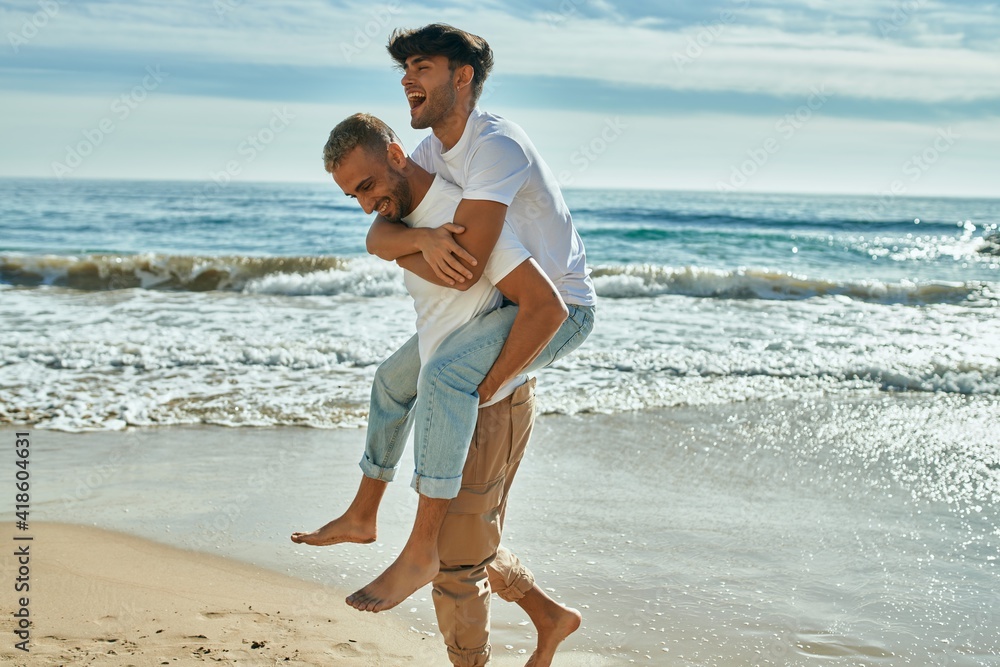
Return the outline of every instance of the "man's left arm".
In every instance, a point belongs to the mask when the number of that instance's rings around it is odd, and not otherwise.
[[[455,212],[453,222],[466,230],[457,241],[478,261],[477,265],[469,268],[472,275],[466,287],[476,283],[482,276],[499,239],[509,207],[527,182],[531,173],[531,163],[522,146],[512,138],[504,135],[491,135],[482,139],[472,150],[467,160],[466,173],[466,182],[463,188],[463,197]]]
[[[495,285],[501,293],[519,306],[510,332],[498,357],[479,387],[480,403],[485,403],[502,387],[524,371],[547,346],[568,316],[568,310],[561,296],[551,281],[540,269],[534,259],[526,259]]]

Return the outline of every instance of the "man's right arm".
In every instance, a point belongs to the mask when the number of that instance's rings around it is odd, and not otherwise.
[[[531,163],[522,146],[509,136],[490,135],[472,150],[466,169],[466,183],[463,189],[463,197],[456,210],[451,224],[461,230],[439,239],[442,243],[425,243],[418,249],[425,263],[413,257],[418,251],[414,240],[396,236],[399,230],[388,230],[381,222],[392,224],[378,216],[370,231],[367,244],[369,252],[387,259],[391,256],[399,265],[436,284],[463,290],[477,283],[483,274],[502,230],[509,206],[530,175]],[[413,152],[412,159],[423,168],[432,171],[433,138],[429,135]],[[462,233],[462,244],[458,243],[454,235]],[[384,232],[395,237],[380,238]]]
[[[439,272],[427,259],[427,253],[410,253],[396,259],[397,264],[436,284],[460,290],[467,290],[477,283],[483,274],[504,227],[504,216],[507,206],[497,202],[486,200],[462,200],[456,209],[454,224],[466,230],[461,233],[463,253],[472,260],[455,272],[460,272],[460,278],[446,277],[442,279]],[[476,257],[487,258],[481,262],[475,262]],[[475,220],[471,225],[464,222]],[[401,243],[399,249],[404,247]]]
[[[447,283],[462,282],[472,277],[472,273],[460,260],[467,262],[474,267],[476,259],[455,241],[455,235],[465,231],[464,226],[448,223],[436,228],[411,228],[403,224],[391,222],[379,214],[372,223],[366,239],[366,248],[369,253],[387,261],[395,261],[403,257],[418,253],[422,255],[428,266],[438,279]]]

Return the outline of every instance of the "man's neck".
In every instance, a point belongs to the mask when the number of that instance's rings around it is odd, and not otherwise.
[[[435,175],[425,170],[408,157],[404,175],[408,181],[411,193],[411,200],[412,206],[411,210],[406,212],[402,217],[407,217],[419,206],[427,194],[434,180]]]
[[[458,101],[444,118],[432,127],[432,131],[442,144],[444,151],[448,151],[456,145],[463,135],[474,105],[470,103],[464,104]]]

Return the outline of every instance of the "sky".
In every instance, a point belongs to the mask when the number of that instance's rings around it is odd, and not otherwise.
[[[841,0],[725,0],[721,2],[562,0],[376,2],[212,0],[148,1],[32,0],[0,3],[1,176],[73,179],[104,178],[327,182],[320,154],[330,128],[349,114],[364,110],[385,119],[412,149],[426,131],[411,130],[399,74],[384,49],[392,29],[443,21],[481,35],[491,44],[497,60],[479,106],[522,125],[564,187],[593,187],[1000,197],[1000,4],[975,0]]]

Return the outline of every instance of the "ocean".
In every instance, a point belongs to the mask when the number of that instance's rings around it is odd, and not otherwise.
[[[366,255],[363,242],[369,219],[332,185],[151,183],[2,180],[0,186],[0,310],[7,326],[0,347],[1,423],[29,421],[45,428],[77,430],[177,424],[355,426],[365,422],[368,390],[375,365],[413,332],[413,314],[397,267]],[[930,392],[993,396],[1000,392],[1000,255],[989,251],[1000,220],[1000,200],[975,200],[570,190],[566,196],[584,241],[600,300],[598,328],[585,348],[539,375],[543,413],[603,413],[831,393]]]
[[[540,419],[511,500],[506,538],[556,596],[584,612],[584,625],[566,648],[594,657],[593,665],[996,665],[1000,659],[997,562],[1000,539],[1000,200],[568,189],[565,195],[586,247],[599,297],[596,331],[578,351],[538,375]],[[355,486],[370,383],[377,364],[413,332],[414,314],[398,269],[363,252],[369,219],[332,185],[12,180],[0,180],[0,426],[33,425],[41,519],[91,522],[192,548],[219,552],[308,578],[357,588],[385,566],[403,544],[416,496],[403,484],[392,485],[377,548],[312,549],[287,542],[290,531],[315,528],[341,511]],[[511,665],[532,640],[517,611],[496,602],[495,651]],[[420,594],[397,611],[422,633],[435,631],[428,596]]]

